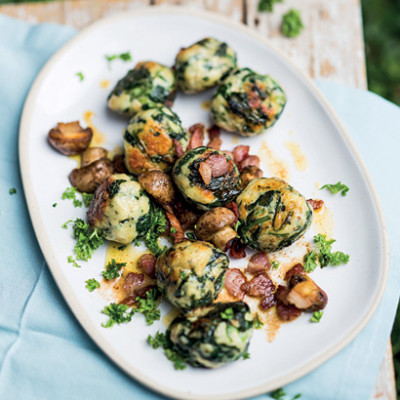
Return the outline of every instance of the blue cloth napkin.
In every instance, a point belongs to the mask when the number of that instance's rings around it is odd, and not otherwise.
[[[163,398],[145,388],[127,376],[103,354],[80,327],[61,296],[49,272],[34,235],[27,210],[19,172],[17,147],[19,121],[25,97],[34,78],[47,59],[76,32],[70,28],[47,24],[35,26],[0,15],[0,171],[0,252],[2,261],[0,271],[0,400],[58,399],[102,400],[116,397],[137,400]],[[400,287],[400,230],[398,222],[398,207],[400,196],[400,185],[393,179],[395,171],[400,171],[399,144],[400,109],[372,93],[323,82],[317,83],[341,117],[366,161],[378,191],[386,216],[391,247],[391,267],[387,290],[379,309],[363,332],[339,354],[305,377],[287,386],[288,399],[297,393],[302,393],[302,398],[309,400],[366,400],[371,397],[394,318]],[[16,188],[17,194],[9,194],[9,188]],[[265,400],[267,394],[256,398]]]

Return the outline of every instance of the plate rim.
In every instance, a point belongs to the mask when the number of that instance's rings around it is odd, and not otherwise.
[[[54,279],[68,306],[82,327],[103,353],[107,355],[112,361],[128,375],[152,390],[172,398],[187,400],[239,400],[266,393],[290,383],[306,375],[335,355],[350,343],[364,328],[372,317],[381,301],[385,291],[389,272],[389,250],[387,230],[383,213],[378,196],[369,173],[361,156],[350,135],[332,107],[310,77],[296,66],[287,55],[252,28],[213,12],[189,8],[185,6],[163,6],[146,6],[140,9],[135,9],[116,13],[97,21],[80,31],[52,55],[42,68],[32,84],[24,104],[19,129],[19,163],[23,187],[32,224],[41,250]],[[102,26],[114,20],[124,19],[161,14],[177,14],[198,17],[218,23],[237,30],[259,41],[265,47],[277,55],[292,68],[297,75],[310,89],[331,118],[345,141],[361,170],[366,182],[379,222],[379,230],[382,240],[382,271],[379,278],[378,290],[370,307],[358,324],[347,334],[343,340],[312,359],[304,365],[266,384],[260,385],[234,393],[214,395],[198,395],[172,389],[162,386],[154,379],[149,378],[137,369],[120,359],[119,355],[97,331],[95,325],[90,319],[86,311],[79,302],[71,285],[65,285],[62,279],[62,269],[58,263],[50,246],[47,234],[41,220],[38,206],[30,177],[29,160],[29,139],[28,132],[37,93],[48,72],[63,54],[83,38]]]

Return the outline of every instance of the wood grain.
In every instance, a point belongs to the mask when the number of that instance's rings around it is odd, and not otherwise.
[[[151,5],[155,6],[170,5],[184,5],[192,8],[203,9],[222,14],[232,20],[245,23],[267,38],[284,52],[304,71],[312,77],[317,79],[322,78],[360,88],[366,88],[366,77],[361,13],[359,0],[337,0],[333,1],[319,0],[286,0],[275,5],[274,13],[257,13],[258,0],[76,0],[45,3],[35,3],[0,6],[0,13],[32,22],[50,22],[70,25],[80,30],[101,18],[117,12]],[[379,374],[373,399],[386,400],[395,400],[396,396],[392,351],[389,343]],[[290,8],[300,9],[305,29],[298,38],[290,39],[283,37],[280,33],[281,16]]]

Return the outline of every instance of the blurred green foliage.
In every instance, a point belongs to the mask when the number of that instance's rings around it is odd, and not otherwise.
[[[370,90],[386,98],[391,101],[400,105],[400,0],[362,0],[362,6],[367,64],[368,85]]]

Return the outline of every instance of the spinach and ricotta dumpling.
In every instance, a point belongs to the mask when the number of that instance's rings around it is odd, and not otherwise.
[[[172,110],[166,107],[160,107],[140,112],[131,119],[124,133],[125,163],[129,172],[136,175],[152,169],[160,169],[163,171],[167,171],[171,169],[180,151],[184,151],[188,145],[188,135],[186,131],[182,126],[180,119]]]
[[[286,103],[286,97],[282,88],[274,79],[267,75],[262,75],[255,72],[248,68],[243,68],[234,72],[223,80],[213,97],[211,105],[211,114],[216,124],[220,127],[228,131],[235,132],[243,136],[254,136],[262,133],[264,130],[273,126],[280,116]]]
[[[248,306],[242,301],[227,303],[216,303],[210,306],[198,308],[185,315],[181,315],[173,320],[167,331],[167,337],[171,343],[173,349],[181,355],[192,365],[198,367],[215,368],[236,360],[244,355],[247,351],[249,343],[253,330],[253,318]]]
[[[237,66],[236,54],[233,49],[225,43],[213,38],[205,38],[186,48],[181,49],[176,57],[175,66],[176,76],[178,88],[186,93],[197,93],[215,86]]]
[[[243,191],[236,199],[239,211],[239,218],[242,236],[249,246],[265,252],[274,252],[290,245],[302,236],[311,225],[313,212],[311,207],[304,197],[286,182],[277,178],[259,178],[251,181]]]
[[[130,70],[125,77],[121,79],[108,97],[108,105],[110,109],[123,115],[132,116],[140,111],[162,106],[172,106],[176,93],[176,85],[174,73],[171,68],[152,61],[146,61],[137,63],[134,69]]]
[[[177,187],[186,199],[190,202],[196,204],[199,209],[205,210],[224,205],[234,200],[241,190],[240,174],[238,169],[232,158],[223,152],[202,146],[188,151],[179,158],[175,164],[173,170],[173,179]]]
[[[187,310],[197,307],[211,304],[215,300],[223,286],[224,277],[229,263],[228,258],[225,253],[216,248],[209,243],[201,241],[185,241],[174,245],[165,251],[157,260],[155,272],[158,287],[165,297],[175,306]]]
[[[126,244],[131,242],[142,234],[139,228],[143,220],[148,218],[151,206],[150,200],[138,182],[131,177],[125,174],[113,174],[106,179],[97,189],[88,209],[87,214],[89,223],[93,228],[97,228],[103,237],[110,240]]]

